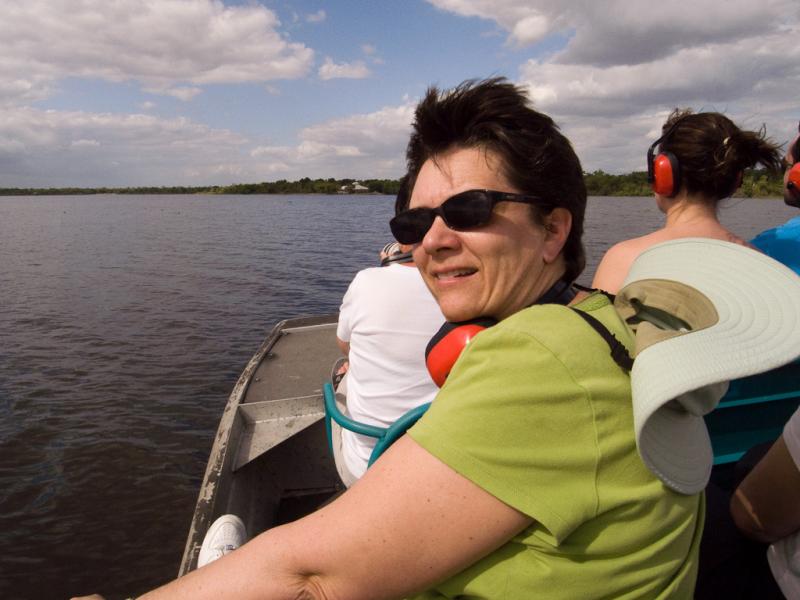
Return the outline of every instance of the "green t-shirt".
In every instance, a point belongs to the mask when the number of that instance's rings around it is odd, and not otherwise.
[[[692,598],[695,583],[704,510],[703,495],[683,496],[669,490],[643,466],[635,445],[629,376],[612,360],[607,342],[571,309],[556,304],[527,308],[478,335],[463,352],[429,411],[409,432],[412,438],[434,456],[508,505],[531,517],[535,522],[501,548],[416,599],[454,598],[489,599]],[[628,349],[633,346],[630,332],[604,295],[594,293],[575,306],[600,320]]]

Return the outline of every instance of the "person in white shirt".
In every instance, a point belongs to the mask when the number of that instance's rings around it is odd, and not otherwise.
[[[357,421],[386,428],[408,411],[422,404],[432,401],[438,389],[428,373],[425,361],[425,347],[446,319],[408,254],[405,260],[389,262],[388,266],[368,268],[357,273],[343,298],[337,329],[337,340],[342,351],[349,358],[349,369],[338,390],[346,393],[347,415]],[[363,475],[376,440],[347,430],[341,430],[341,436],[334,436],[334,452],[340,477],[348,487]],[[401,246],[393,256],[403,256],[411,248]]]

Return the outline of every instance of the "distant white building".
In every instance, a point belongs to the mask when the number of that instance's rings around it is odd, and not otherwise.
[[[367,193],[370,191],[369,188],[361,184],[357,181],[355,181],[351,184],[341,186],[338,193],[342,194],[357,193]]]

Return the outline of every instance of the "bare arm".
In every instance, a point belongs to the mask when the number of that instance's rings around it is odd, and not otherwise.
[[[306,518],[266,532],[236,551],[153,592],[141,596],[141,600],[218,598],[309,599],[347,600],[401,598],[429,587],[464,569],[503,544],[532,523],[531,519],[507,505],[454,471],[426,451],[409,437],[404,436],[351,488],[334,502]]]
[[[736,524],[745,535],[762,542],[772,542],[800,529],[800,472],[794,463],[782,435],[737,488],[732,498],[730,507],[732,516]]]
[[[341,339],[337,337],[337,344],[340,350],[345,356],[349,356],[350,347],[350,343],[342,340]]]

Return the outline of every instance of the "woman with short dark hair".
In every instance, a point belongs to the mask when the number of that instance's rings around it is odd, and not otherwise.
[[[605,294],[578,291],[570,284],[584,266],[581,234],[586,197],[579,159],[551,119],[531,108],[523,91],[502,79],[466,83],[451,91],[430,90],[418,107],[409,149],[410,195],[402,199],[390,226],[399,242],[412,245],[415,262],[448,321],[491,318],[498,323],[477,334],[461,355],[428,412],[339,498],[304,519],[263,532],[244,546],[142,598],[396,599],[477,598],[491,599],[690,598],[694,587],[702,517],[702,495],[674,493],[646,468],[636,451],[630,378],[610,350],[611,341],[631,348],[633,336]]]

